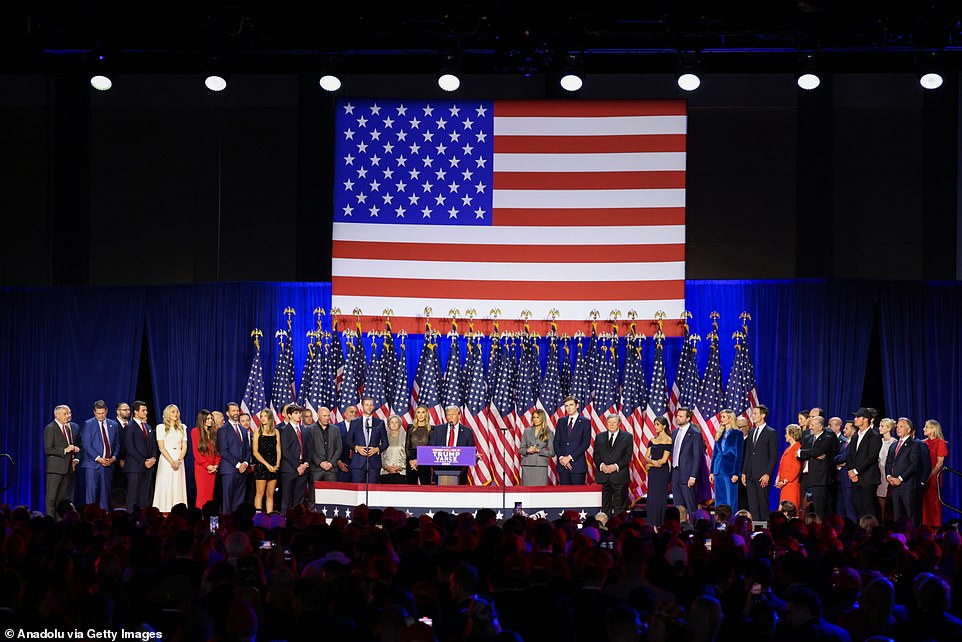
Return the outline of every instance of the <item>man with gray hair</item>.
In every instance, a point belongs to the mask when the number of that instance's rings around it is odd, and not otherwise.
[[[343,448],[340,431],[330,423],[331,413],[330,409],[322,406],[317,412],[317,421],[309,430],[312,441],[311,476],[312,482],[321,481],[337,481],[337,464],[340,459]]]
[[[45,487],[45,507],[47,515],[59,520],[56,507],[65,499],[73,499],[75,471],[79,461],[76,454],[80,452],[80,443],[77,424],[71,421],[72,415],[70,407],[66,405],[58,405],[54,410],[54,420],[45,426],[43,438],[44,446],[46,482]]]
[[[459,407],[451,405],[445,408],[446,424],[435,426],[431,433],[430,440],[430,445],[436,447],[475,447],[476,444],[472,429],[460,422],[461,411]],[[459,484],[467,484],[467,467],[461,467],[459,477]]]

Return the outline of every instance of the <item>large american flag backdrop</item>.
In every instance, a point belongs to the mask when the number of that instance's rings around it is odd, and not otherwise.
[[[519,318],[523,309],[531,309],[534,319],[547,319],[550,309],[558,310],[561,331],[582,329],[590,311],[637,310],[639,320],[652,319],[660,309],[672,316],[684,308],[686,109],[685,101],[419,101],[340,99],[336,105],[332,303],[346,312],[360,307],[365,317],[381,317],[383,309],[392,309],[394,329],[421,332],[425,307],[432,307],[435,316],[447,316],[449,309],[474,309],[484,318],[495,307],[506,318]]]

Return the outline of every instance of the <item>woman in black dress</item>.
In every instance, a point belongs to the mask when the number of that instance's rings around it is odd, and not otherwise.
[[[655,436],[650,442],[647,450],[646,459],[648,470],[647,518],[648,523],[656,527],[662,527],[665,511],[667,505],[668,489],[671,472],[670,460],[673,442],[668,433],[668,420],[664,417],[657,417],[654,421]]]
[[[273,512],[275,491],[279,475],[278,471],[281,455],[281,448],[271,410],[262,410],[259,415],[260,425],[254,433],[253,444],[253,455],[261,465],[255,467],[255,487],[256,491],[254,501],[255,509],[260,511],[264,503],[266,492],[266,513]]]
[[[413,484],[430,485],[432,472],[430,466],[417,466],[417,446],[429,446],[432,427],[428,408],[424,406],[418,406],[415,411],[413,424],[407,429],[406,444],[408,463],[408,483]]]

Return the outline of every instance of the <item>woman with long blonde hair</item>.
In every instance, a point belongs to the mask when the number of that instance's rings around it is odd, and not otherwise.
[[[744,450],[744,435],[737,425],[735,412],[727,408],[720,411],[720,422],[718,430],[715,436],[715,446],[712,454],[710,470],[710,481],[714,482],[715,494],[715,506],[726,504],[731,507],[733,513],[739,511],[738,484],[741,470]]]
[[[417,447],[422,446],[428,446],[432,429],[430,414],[426,406],[420,405],[415,410],[413,423],[408,428],[406,438],[406,448],[409,467],[408,478],[408,484],[430,485],[432,472],[430,466],[417,466]]]
[[[255,509],[259,511],[266,504],[266,513],[272,513],[274,506],[274,496],[279,476],[278,472],[281,458],[281,446],[279,436],[275,426],[273,414],[270,410],[264,409],[259,413],[260,425],[254,433],[252,451],[259,464],[255,469],[255,497],[254,501]]]
[[[522,486],[542,486],[548,484],[548,468],[550,460],[554,457],[553,443],[555,434],[551,431],[545,411],[537,408],[532,414],[532,424],[524,430],[520,451],[522,470]]]
[[[187,428],[181,421],[180,410],[175,404],[169,404],[163,411],[163,424],[156,429],[156,435],[160,456],[158,460],[153,503],[161,512],[169,513],[174,505],[187,503],[186,480],[184,461],[187,450]]]
[[[941,425],[937,420],[931,419],[926,421],[923,428],[924,440],[928,447],[931,460],[931,472],[925,483],[923,494],[923,500],[922,521],[923,525],[938,528],[942,525],[941,508],[938,492],[938,474],[943,467],[948,454],[947,442],[945,441]]]

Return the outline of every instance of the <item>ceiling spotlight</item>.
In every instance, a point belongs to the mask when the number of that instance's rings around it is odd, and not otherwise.
[[[680,74],[677,79],[677,83],[679,88],[685,91],[691,92],[699,88],[701,81],[700,77],[694,72],[689,71]]]
[[[99,74],[91,76],[90,81],[90,85],[95,89],[99,91],[106,91],[112,88],[112,81],[108,76]]]
[[[943,78],[941,74],[936,72],[928,72],[921,75],[919,81],[922,88],[929,90],[937,89],[943,85]]]
[[[799,75],[797,79],[798,87],[804,90],[809,91],[816,89],[820,84],[820,77],[815,73],[807,72]]]
[[[329,92],[335,92],[341,89],[342,83],[340,77],[331,73],[326,73],[320,77],[319,84],[322,89]]]
[[[460,88],[461,81],[458,75],[451,70],[449,70],[441,73],[438,77],[438,86],[443,90],[447,92],[452,92]]]
[[[223,91],[227,86],[227,81],[224,75],[211,74],[206,77],[204,81],[205,86],[210,90],[216,92]]]
[[[566,71],[560,79],[560,85],[565,91],[574,92],[580,90],[583,86],[583,80],[580,74],[573,71]]]

